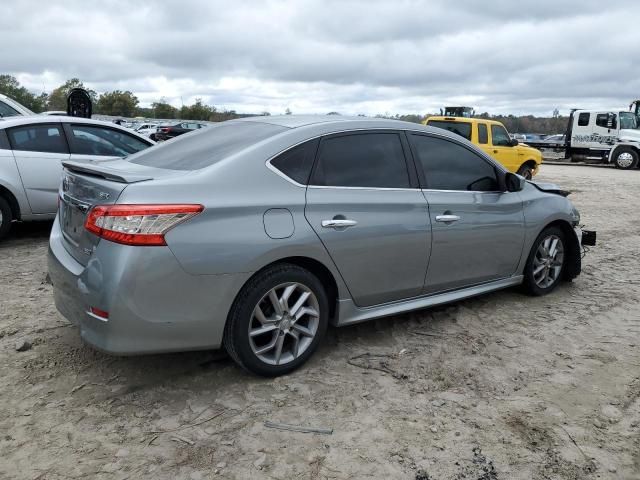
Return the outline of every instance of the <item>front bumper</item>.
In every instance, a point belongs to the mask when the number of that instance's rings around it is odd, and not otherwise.
[[[66,251],[59,223],[55,220],[50,237],[48,263],[56,307],[70,322],[78,326],[83,340],[102,351],[121,355],[220,348],[226,319],[236,294],[251,274],[191,275],[184,271],[168,247],[132,247],[101,240],[85,267],[79,263]],[[92,307],[108,312],[108,319],[103,319],[89,312]]]
[[[574,230],[578,239],[578,241],[581,247],[588,246],[595,246],[596,244],[597,232],[594,230],[584,230],[580,227],[574,227]]]

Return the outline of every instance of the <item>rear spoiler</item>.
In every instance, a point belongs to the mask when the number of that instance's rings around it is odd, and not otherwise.
[[[134,183],[144,181],[151,180],[155,177],[143,174],[124,172],[122,170],[110,168],[106,165],[102,165],[98,162],[104,162],[104,160],[92,161],[86,160],[88,161],[63,161],[62,164],[66,169],[72,172],[102,178],[121,183]]]

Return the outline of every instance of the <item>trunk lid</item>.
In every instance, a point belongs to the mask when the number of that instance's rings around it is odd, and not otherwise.
[[[129,184],[175,175],[175,171],[137,165],[121,159],[114,160],[106,159],[105,160],[77,161],[63,161],[64,170],[59,195],[58,218],[64,239],[63,243],[66,249],[82,266],[87,264],[100,238],[91,233],[84,228],[85,219],[92,206],[115,204],[123,191]]]

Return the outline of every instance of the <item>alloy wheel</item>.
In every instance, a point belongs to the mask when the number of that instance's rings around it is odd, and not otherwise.
[[[315,338],[319,325],[319,304],[316,295],[306,286],[300,283],[292,282],[278,285],[267,292],[254,308],[248,330],[250,346],[253,352],[262,362],[272,365],[284,365],[293,361],[304,353],[309,347]]]
[[[545,289],[551,286],[556,282],[560,275],[562,270],[564,259],[564,248],[562,240],[557,236],[552,234],[546,237],[540,242],[533,261],[533,277],[534,281],[538,287]]]

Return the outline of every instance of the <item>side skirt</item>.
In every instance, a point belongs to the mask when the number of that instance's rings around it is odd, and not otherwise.
[[[517,285],[522,283],[523,275],[519,275],[457,290],[394,302],[371,307],[361,308],[356,306],[351,299],[339,300],[338,305],[339,316],[335,324],[339,326],[349,325],[377,318],[388,316],[448,303]]]

